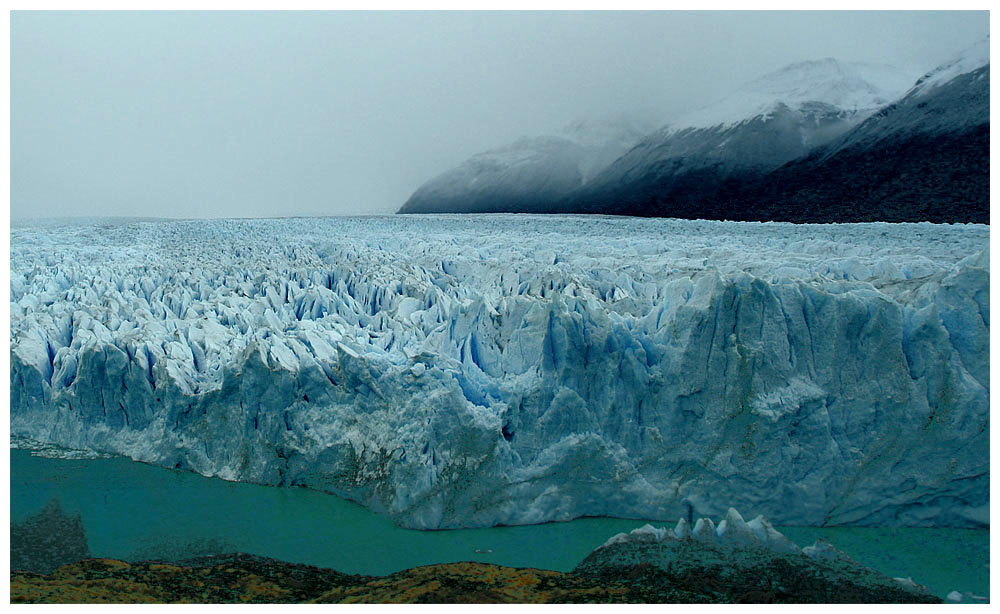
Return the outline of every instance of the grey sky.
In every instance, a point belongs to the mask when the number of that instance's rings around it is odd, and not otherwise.
[[[694,13],[17,13],[11,18],[12,217],[43,215],[129,215],[175,217],[236,217],[392,213],[420,184],[478,152],[523,136],[549,133],[576,118],[637,113],[663,120],[708,103],[747,81],[791,62],[826,57],[893,64],[921,73],[989,34],[988,13],[730,12]]]

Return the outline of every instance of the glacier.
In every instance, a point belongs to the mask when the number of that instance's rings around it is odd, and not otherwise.
[[[425,529],[525,524],[596,515],[651,519],[723,515],[730,506],[757,510],[779,525],[989,526],[989,226],[879,223],[818,225],[505,214],[234,220],[36,222],[11,225],[11,435],[69,448],[125,455],[136,460],[232,480],[320,489],[358,502],[404,526]]]

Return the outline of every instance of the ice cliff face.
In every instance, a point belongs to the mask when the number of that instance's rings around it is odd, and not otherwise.
[[[720,514],[731,504],[758,510],[780,524],[848,524],[976,526],[988,525],[989,276],[988,227],[883,224],[808,226],[603,218],[511,216],[416,216],[345,219],[236,220],[17,227],[11,231],[11,434],[63,446],[124,454],[138,460],[236,480],[319,488],[354,499],[406,526],[425,528],[532,523],[591,515],[651,518]]]

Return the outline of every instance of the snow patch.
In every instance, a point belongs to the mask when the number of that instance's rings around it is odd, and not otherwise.
[[[964,50],[953,58],[921,77],[908,94],[926,95],[934,89],[947,83],[960,75],[971,72],[989,63],[989,38],[987,37]]]
[[[820,103],[831,105],[842,111],[866,115],[900,97],[914,81],[915,75],[887,65],[843,62],[830,58],[792,64],[754,80],[722,99],[700,110],[685,115],[670,124],[672,130],[731,126],[756,117],[767,119],[768,115],[782,105],[794,111],[801,111],[811,104]]]

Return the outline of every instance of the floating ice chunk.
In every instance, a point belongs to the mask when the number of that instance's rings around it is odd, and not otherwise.
[[[894,577],[893,580],[904,586],[911,591],[927,593],[930,591],[927,588],[917,583],[910,577],[903,578],[901,577]]]
[[[960,603],[963,599],[963,593],[956,591],[950,591],[946,597],[946,600],[952,602],[956,603]]]

